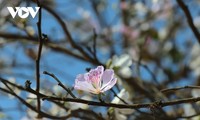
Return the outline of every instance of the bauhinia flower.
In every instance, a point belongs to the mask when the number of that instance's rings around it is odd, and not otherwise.
[[[94,94],[99,94],[104,92],[110,89],[116,84],[117,80],[118,79],[114,77],[114,71],[111,69],[106,69],[104,72],[104,68],[103,66],[99,66],[95,69],[91,69],[88,73],[82,74],[77,75],[76,79],[75,80],[75,84],[74,88],[78,90],[81,90],[93,93]]]
[[[134,111],[133,109],[124,109],[114,108],[110,107],[108,111],[109,113],[115,115],[113,116],[115,120],[127,120],[128,115],[132,114]],[[118,98],[121,98],[126,102],[129,104],[133,104],[132,103],[130,100],[130,94],[124,89],[123,88],[120,92],[120,93],[117,94],[117,97],[113,97],[115,98],[110,102],[113,103],[118,104],[122,104],[123,102]]]
[[[113,68],[118,74],[126,78],[128,78],[132,76],[132,71],[130,67],[131,67],[132,63],[132,59],[130,55],[126,54],[123,54],[119,56],[113,56],[112,59],[108,60],[107,65],[109,68]]]

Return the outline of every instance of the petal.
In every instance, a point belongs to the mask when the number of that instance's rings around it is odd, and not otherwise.
[[[113,61],[113,65],[118,67],[118,66],[122,67],[120,66],[126,67],[131,66],[132,62],[132,60],[130,56],[131,55],[125,54],[122,55],[118,57],[114,56],[116,57],[113,57],[114,63]]]
[[[114,75],[114,71],[111,69],[106,69],[103,74],[101,80],[102,78],[102,87],[105,87],[106,84],[113,79]]]
[[[75,82],[80,81],[86,81],[85,76],[84,78],[84,74],[81,74],[77,75],[77,76],[75,80]]]
[[[100,90],[101,84],[101,78],[103,74],[104,68],[103,66],[98,66],[97,68],[93,69],[90,70],[88,74],[87,72],[85,75],[85,79],[90,83],[96,87],[94,88],[99,88]]]
[[[99,74],[99,78],[98,85],[100,89],[102,82],[102,78],[104,71],[104,67],[103,66],[99,66],[96,68]]]
[[[75,84],[74,89],[79,90],[85,91],[93,93],[96,93],[96,90],[90,83],[86,82],[82,82],[79,84]]]
[[[87,80],[90,84],[91,81],[89,79],[89,73],[85,73],[83,76],[83,78],[84,78],[86,82]]]
[[[126,54],[122,54],[124,55],[121,55],[120,59],[121,59],[120,63],[121,61],[121,65],[119,66],[128,67],[132,65],[132,60],[130,56],[131,55]]]
[[[117,80],[117,78],[113,78],[112,80],[108,82],[105,86],[101,88],[101,92],[104,92],[110,89],[116,84]]]
[[[101,76],[103,74],[104,68],[103,66],[98,66],[96,69],[99,73]]]
[[[104,69],[104,68],[105,67],[101,66],[96,67],[98,68],[92,69],[88,72],[90,73],[94,71],[97,71],[99,75],[100,73],[102,76]]]
[[[82,91],[93,92],[91,93],[96,92],[96,89],[92,86],[91,82],[90,84],[87,80],[86,81],[84,76],[85,75],[81,74],[80,75],[79,74],[75,80],[75,83],[74,88],[78,90],[84,90]]]
[[[132,70],[128,67],[124,67],[122,68],[118,71],[120,75],[121,75],[125,78],[128,78],[132,76]]]

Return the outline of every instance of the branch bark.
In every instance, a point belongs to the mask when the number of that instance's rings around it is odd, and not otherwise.
[[[36,60],[36,90],[39,94],[40,90],[40,62],[42,50],[43,45],[44,41],[42,37],[42,30],[41,26],[42,18],[42,10],[41,6],[39,2],[39,0],[37,0],[37,4],[39,8],[40,6],[38,19],[37,26],[38,28],[39,42],[38,54]],[[39,112],[41,108],[40,96],[37,95],[37,106],[38,114],[38,118],[42,118],[41,117],[39,113],[41,112]]]
[[[190,12],[188,8],[184,3],[183,0],[176,0],[179,5],[183,11],[187,18],[188,23],[193,32],[199,43],[200,45],[200,33],[199,33],[197,28],[195,26],[193,22],[193,19]]]

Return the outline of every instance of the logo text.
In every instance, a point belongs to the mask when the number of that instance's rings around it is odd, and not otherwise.
[[[26,18],[30,15],[29,14],[33,17],[31,18],[35,18],[35,17],[37,13],[40,8],[41,7],[35,7],[35,11],[32,7],[15,7],[15,9],[12,7],[7,7],[8,10],[13,18],[15,18],[18,13],[18,16],[21,18]]]

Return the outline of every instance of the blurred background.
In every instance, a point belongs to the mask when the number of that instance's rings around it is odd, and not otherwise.
[[[44,7],[42,10],[42,33],[49,37],[44,43],[41,56],[41,93],[61,97],[66,96],[66,92],[49,76],[42,74],[43,70],[55,74],[68,88],[73,88],[74,82],[76,75],[87,72],[87,68],[94,68],[99,65],[103,65],[114,70],[119,78],[117,85],[113,88],[115,92],[129,103],[144,103],[153,102],[159,100],[173,100],[182,98],[195,97],[200,96],[200,91],[197,89],[185,89],[164,94],[159,91],[163,89],[191,85],[200,86],[200,47],[197,39],[188,24],[187,19],[183,11],[178,4],[176,0],[56,0],[39,0]],[[24,86],[27,79],[32,82],[31,87],[36,89],[35,61],[38,49],[38,34],[37,27],[38,15],[34,18],[30,17],[23,19],[17,16],[14,20],[6,8],[9,6],[13,7],[20,6],[29,6],[36,7],[37,5],[34,0],[0,0],[0,77],[18,85]],[[97,119],[96,114],[105,119],[124,120],[138,120],[155,119],[183,119],[200,120],[200,108],[198,103],[194,104],[185,104],[166,107],[161,110],[153,112],[147,109],[137,110],[128,110],[124,112],[119,109],[91,106],[75,103],[62,103],[69,110],[65,110],[48,101],[42,101],[42,110],[52,115],[57,116],[68,115],[70,111],[79,109],[88,110],[89,115],[79,112],[81,115],[74,116],[70,116],[69,119]],[[36,113],[32,111],[11,95],[0,90],[0,119],[5,120],[29,120],[36,119]],[[196,28],[200,30],[200,0],[181,0],[187,5]],[[13,86],[10,87],[28,103],[32,105],[36,105],[36,96]],[[81,91],[72,90],[73,93],[80,98],[88,100],[98,100],[95,95]],[[112,92],[107,91],[103,99],[109,102],[121,103],[121,101],[116,99]],[[8,89],[4,84],[0,81],[0,88]],[[192,117],[186,117],[186,116],[196,115]],[[90,114],[91,109],[94,113]]]

